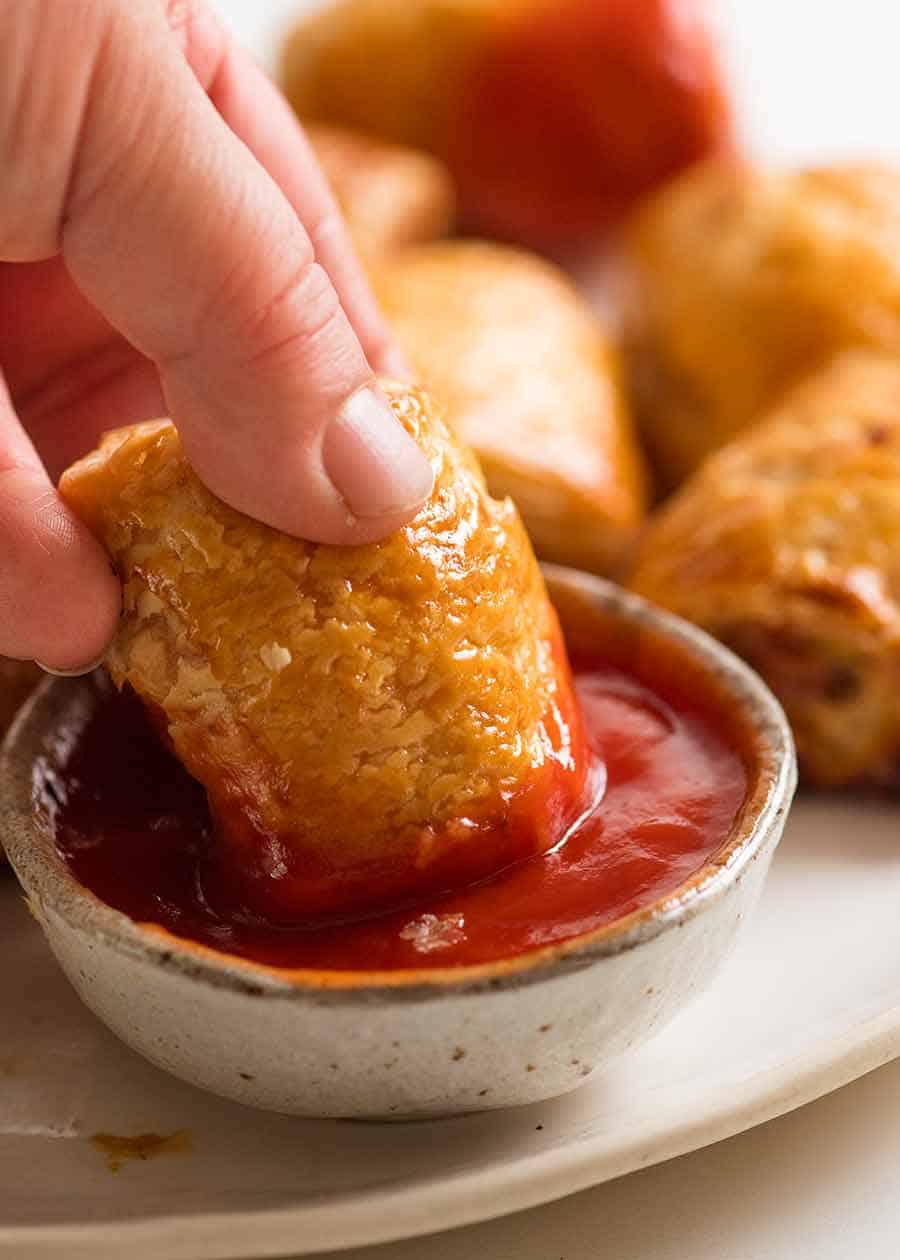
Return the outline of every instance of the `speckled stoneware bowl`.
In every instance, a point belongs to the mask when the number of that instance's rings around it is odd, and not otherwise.
[[[703,633],[598,579],[563,569],[548,569],[549,586],[571,646],[606,657],[650,682],[673,669],[703,696],[723,731],[743,752],[749,771],[749,794],[731,833],[719,851],[676,892],[598,931],[506,961],[439,971],[379,973],[281,972],[233,958],[133,921],[100,901],[74,879],[57,853],[50,821],[37,802],[36,783],[54,769],[70,731],[97,703],[89,680],[49,680],[23,710],[7,739],[0,765],[2,840],[50,945],[80,996],[123,1040],[155,1063],[194,1084],[251,1105],[307,1116],[370,1117],[422,1116],[521,1104],[559,1095],[658,1028],[708,981],[729,950],[738,928],[758,897],[796,785],[791,735],[777,702],[751,670]]]

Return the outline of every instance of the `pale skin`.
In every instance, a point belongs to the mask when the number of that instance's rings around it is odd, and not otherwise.
[[[351,545],[381,538],[409,519],[431,490],[431,469],[388,410],[373,373],[403,374],[399,360],[303,133],[274,87],[198,0],[0,0],[0,654],[37,661],[55,670],[80,671],[97,661],[115,630],[120,604],[119,585],[101,548],[56,494],[55,477],[106,429],[158,415],[171,415],[198,475],[225,501],[277,528],[316,541]]]

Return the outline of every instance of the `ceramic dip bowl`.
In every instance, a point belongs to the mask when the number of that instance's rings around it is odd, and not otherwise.
[[[58,853],[50,817],[41,804],[41,784],[65,756],[67,738],[89,714],[98,694],[89,680],[48,680],[23,710],[7,738],[0,766],[0,837],[54,953],[85,1003],[129,1045],[161,1067],[198,1086],[250,1105],[306,1116],[394,1118],[454,1113],[533,1102],[572,1090],[591,1072],[650,1036],[704,986],[724,959],[760,892],[795,789],[796,771],[791,735],[777,702],[751,670],[706,634],[595,577],[550,567],[546,577],[571,648],[595,653],[652,684],[662,668],[688,678],[724,734],[742,753],[748,772],[748,794],[726,841],[704,866],[671,894],[591,933],[503,961],[441,970],[378,972],[280,971],[224,954],[131,919],[100,901],[75,879]]]

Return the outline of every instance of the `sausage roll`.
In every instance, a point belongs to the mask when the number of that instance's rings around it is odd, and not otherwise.
[[[165,420],[116,431],[61,479],[61,492],[106,546],[124,582],[124,616],[106,661],[113,679],[141,696],[184,765],[206,787],[217,838],[209,857],[209,887],[251,913],[282,921],[369,906],[469,882],[553,844],[580,809],[588,778],[581,731],[558,624],[525,532],[512,502],[491,500],[472,455],[452,438],[430,398],[419,389],[387,386],[396,415],[427,452],[436,473],[435,492],[413,521],[382,542],[353,548],[313,544],[280,533],[226,506],[206,489],[186,462],[175,428]]]
[[[689,172],[651,200],[635,220],[628,236],[628,254],[634,281],[630,339],[632,374],[641,422],[664,486],[675,486],[706,456],[756,420],[783,391],[839,351],[858,344],[900,354],[900,171],[874,164],[850,164],[787,172],[771,172],[712,162]]]
[[[401,253],[375,273],[375,286],[385,311],[413,365],[447,406],[450,423],[481,459],[491,494],[513,497],[540,557],[606,574],[615,570],[634,537],[644,509],[644,472],[625,401],[616,352],[569,280],[550,264],[512,248],[462,241],[434,243]]]
[[[455,181],[463,220],[468,231],[540,246],[591,242],[641,196],[685,166],[713,152],[732,148],[731,109],[702,0],[409,0],[337,0],[302,17],[283,51],[282,78],[285,92],[300,117],[342,125],[432,153],[446,163]]]
[[[846,352],[788,393],[759,426],[709,458],[649,523],[631,582],[634,589],[712,632],[754,665],[782,701],[794,730],[802,766],[809,781],[825,785],[864,783],[897,784],[900,775],[900,361],[864,349]]]

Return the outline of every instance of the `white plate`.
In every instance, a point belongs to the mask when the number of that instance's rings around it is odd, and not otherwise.
[[[392,1126],[290,1120],[226,1104],[170,1079],[129,1052],[80,1006],[49,955],[10,879],[0,890],[0,1012],[0,1256],[76,1260],[182,1260],[299,1254],[433,1232],[525,1208],[731,1135],[819,1096],[900,1054],[900,807],[873,801],[812,798],[800,801],[776,859],[760,910],[714,986],[651,1044],[573,1094],[554,1103],[448,1121]],[[124,1135],[190,1131],[191,1151],[127,1164],[115,1175],[87,1138],[98,1131]]]

